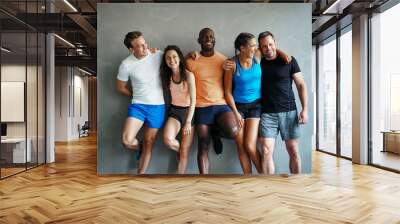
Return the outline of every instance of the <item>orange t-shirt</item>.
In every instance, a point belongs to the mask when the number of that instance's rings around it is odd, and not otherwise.
[[[192,72],[195,78],[196,92],[196,107],[205,107],[215,105],[222,105],[227,104],[224,97],[223,78],[223,74],[224,72],[222,66],[224,62],[227,58],[219,52],[215,51],[213,56],[209,57],[200,56],[196,61],[190,58],[187,61],[187,66],[188,70]]]

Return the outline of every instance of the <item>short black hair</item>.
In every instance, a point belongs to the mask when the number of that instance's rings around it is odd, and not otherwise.
[[[207,27],[202,29],[201,29],[199,33],[199,39],[203,34],[204,36],[204,33],[208,31],[212,31],[213,33],[213,30],[211,28]]]
[[[125,36],[124,41],[124,45],[129,49],[133,47],[131,44],[131,42],[135,39],[140,37],[143,36],[141,32],[139,31],[134,31],[127,33]]]
[[[239,34],[236,38],[234,42],[235,49],[238,51],[240,51],[240,47],[245,45],[249,43],[248,42],[252,39],[256,37],[254,35],[250,33],[243,32]]]
[[[274,35],[269,31],[263,31],[265,32],[261,32],[258,37],[258,41],[260,44],[260,40],[268,36],[271,36],[275,41]]]
[[[201,29],[198,36],[198,42],[200,42],[200,38],[208,31],[214,32],[211,28],[207,27],[202,29]]]

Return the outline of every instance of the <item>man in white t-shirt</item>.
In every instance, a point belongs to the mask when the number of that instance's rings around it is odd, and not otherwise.
[[[122,94],[132,98],[131,103],[128,107],[128,116],[125,122],[122,135],[122,143],[127,149],[136,150],[142,150],[142,155],[140,159],[138,173],[144,174],[151,158],[151,154],[158,130],[163,126],[165,117],[165,106],[160,76],[160,65],[162,58],[162,52],[158,51],[151,53],[148,48],[142,33],[138,31],[134,31],[126,34],[124,43],[131,53],[128,57],[121,62],[118,73],[116,84],[118,91]],[[136,137],[139,131],[144,124],[144,139],[142,149],[139,142]],[[128,88],[128,80],[130,80],[132,89]]]

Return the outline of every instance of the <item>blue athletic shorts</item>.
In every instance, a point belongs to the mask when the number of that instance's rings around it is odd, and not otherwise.
[[[202,107],[196,107],[195,112],[195,124],[200,124],[211,125],[215,123],[218,116],[226,112],[232,112],[231,108],[227,105],[212,105],[214,106]]]
[[[130,104],[128,107],[128,117],[132,117],[140,120],[143,121],[146,126],[150,128],[158,128],[156,129],[162,128],[163,125],[165,120],[165,105],[158,105],[136,104]]]
[[[279,132],[280,132],[282,140],[284,141],[292,139],[298,139],[300,136],[300,131],[298,118],[297,109],[292,111],[275,113],[262,113],[261,117],[260,126],[260,136],[264,138],[276,138]]]

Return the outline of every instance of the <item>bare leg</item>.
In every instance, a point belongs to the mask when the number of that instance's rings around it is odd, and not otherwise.
[[[227,138],[231,138],[229,139],[235,138],[239,131],[239,128],[237,124],[236,123],[235,117],[233,113],[234,112],[225,112],[220,114],[219,114],[217,118],[217,124],[221,133],[221,136]]]
[[[239,131],[235,138],[235,142],[236,141],[238,155],[242,169],[244,174],[251,174],[252,171],[251,162],[247,153],[244,148],[244,141],[243,143],[244,137],[244,127],[240,129],[239,130]]]
[[[133,150],[137,150],[139,147],[139,142],[136,138],[137,134],[142,126],[144,122],[136,118],[130,117],[128,117],[125,122],[122,134],[122,143],[125,148]]]
[[[200,174],[208,174],[209,168],[209,163],[208,154],[210,143],[210,129],[208,125],[206,125],[200,124],[202,125],[197,125],[196,127],[198,134],[198,155],[197,153],[198,166]]]
[[[180,122],[175,119],[176,118],[169,117],[164,128],[163,138],[164,144],[168,146],[171,149],[177,152],[179,152],[180,144],[178,140],[176,140],[176,137],[179,132],[181,128]]]
[[[274,162],[273,159],[273,155],[275,139],[273,138],[261,138],[261,145],[263,153],[262,160],[262,170],[264,174],[274,174],[275,170]]]
[[[258,172],[258,173],[262,173],[261,162],[261,157],[260,153],[257,149],[256,147],[257,143],[258,130],[259,124],[260,119],[254,118],[250,118],[252,119],[247,119],[245,120],[244,141],[244,148],[247,153],[254,164]]]
[[[177,173],[180,174],[184,174],[186,171],[188,160],[189,153],[190,147],[191,146],[194,134],[194,128],[192,128],[192,130],[190,134],[188,135],[182,135],[182,140],[179,151],[179,155],[180,159],[179,160],[178,169]]]
[[[153,128],[149,128],[146,126],[145,125],[144,132],[144,141],[142,155],[139,164],[139,168],[138,173],[140,174],[144,174],[147,168],[151,158],[152,149],[155,141],[156,139],[156,135],[159,129]]]
[[[301,170],[301,160],[298,149],[298,140],[296,139],[290,139],[285,141],[286,147],[287,150],[290,158],[289,164],[290,172],[294,174],[299,174]]]

